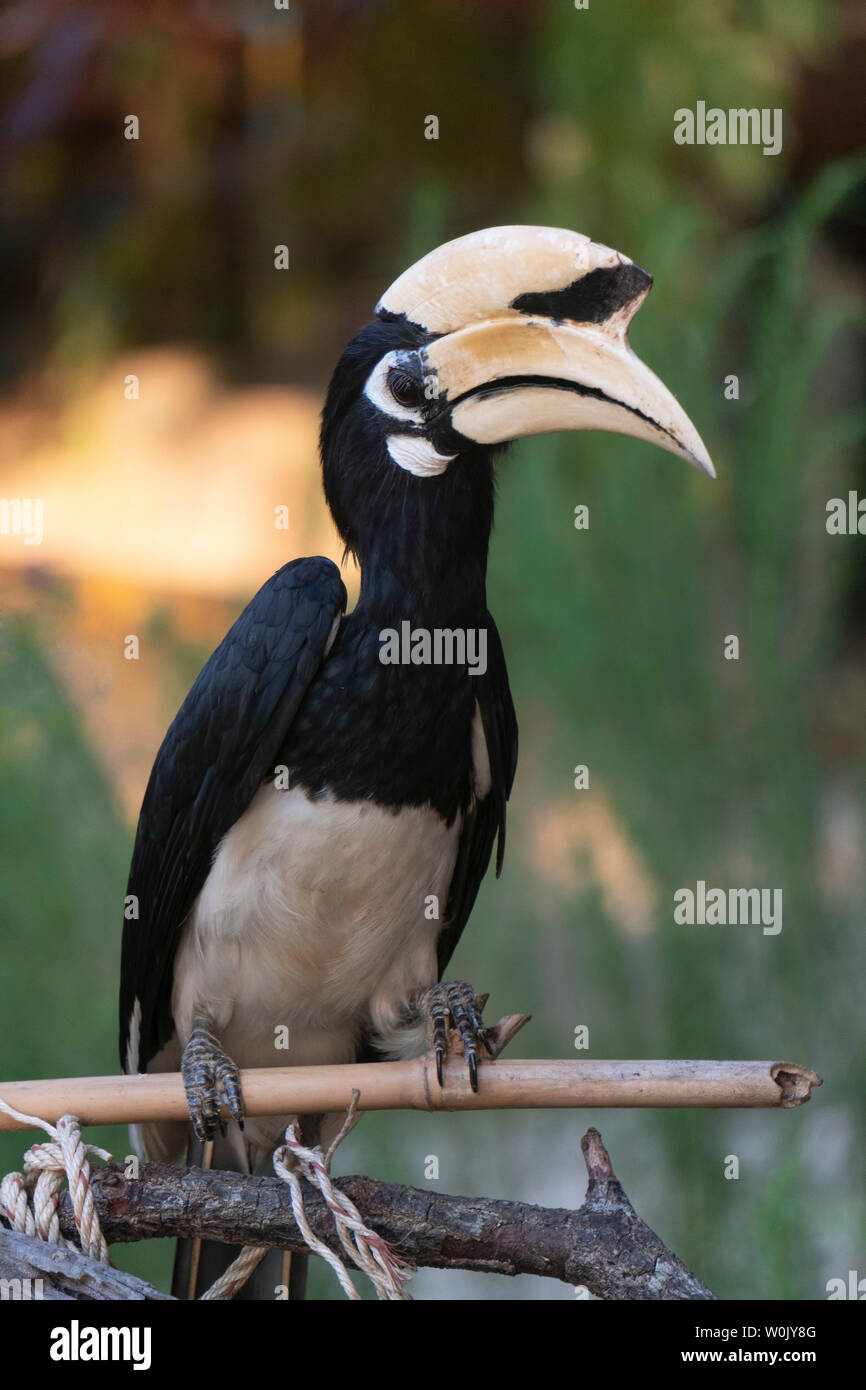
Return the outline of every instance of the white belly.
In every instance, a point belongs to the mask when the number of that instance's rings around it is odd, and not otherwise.
[[[279,790],[267,784],[224,839],[183,934],[176,961],[173,1010],[180,1046],[185,1045],[197,1011],[210,1012],[224,1048],[239,1066],[296,1065],[352,1060],[361,1030],[371,1030],[379,1046],[405,1051],[398,1029],[413,994],[437,980],[436,948],[457,853],[460,819],[449,828],[432,808],[403,808],[396,815],[369,802],[342,803],[327,796],[312,801],[301,789]]]

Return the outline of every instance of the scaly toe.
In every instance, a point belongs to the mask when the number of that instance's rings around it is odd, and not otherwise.
[[[419,997],[418,1006],[421,1012],[426,1014],[432,1025],[432,1049],[435,1055],[437,1079],[440,1086],[444,1086],[444,1062],[447,1055],[447,1033],[449,1023],[460,1035],[466,1060],[472,1091],[478,1091],[478,1052],[479,1042],[492,1055],[476,994],[467,981],[444,982],[428,989]]]

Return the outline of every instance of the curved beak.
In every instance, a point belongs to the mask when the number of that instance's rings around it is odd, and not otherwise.
[[[695,427],[672,393],[629,347],[626,335],[595,324],[571,324],[533,316],[496,318],[475,323],[435,341],[420,351],[426,380],[435,382],[429,394],[450,413],[451,426],[462,436],[482,444],[497,444],[521,437],[553,431],[594,429],[625,434],[659,445],[715,477],[709,454]]]
[[[416,323],[430,335],[427,344],[418,350],[428,405],[425,411],[430,424],[450,425],[463,438],[490,445],[549,431],[597,429],[626,434],[655,443],[715,477],[708,451],[677,399],[628,347],[628,326],[653,284],[650,276],[626,257],[579,234],[558,228],[516,226],[485,229],[440,246],[398,278],[378,303],[377,314]]]

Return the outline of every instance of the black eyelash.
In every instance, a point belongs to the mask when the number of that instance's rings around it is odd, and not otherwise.
[[[388,373],[387,378],[388,389],[395,400],[403,406],[416,406],[421,402],[420,387],[417,381],[407,373],[397,368],[391,368]]]

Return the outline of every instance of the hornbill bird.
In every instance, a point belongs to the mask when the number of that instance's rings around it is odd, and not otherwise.
[[[350,614],[338,567],[323,557],[291,560],[264,584],[199,673],[158,751],[142,805],[127,893],[138,909],[124,922],[120,998],[121,1063],[127,1072],[182,1070],[197,1150],[213,1139],[212,1167],[265,1173],[290,1117],[244,1119],[238,1068],[419,1055],[432,1037],[440,1063],[448,1021],[461,1033],[472,1085],[483,1084],[484,1027],[474,990],[465,982],[442,983],[498,839],[497,874],[503,858],[506,805],[516,767],[517,727],[501,644],[485,598],[486,567],[494,504],[494,457],[503,444],[522,436],[558,430],[604,429],[650,441],[714,475],[706,448],[679,403],[627,345],[628,324],[650,290],[651,277],[627,257],[568,230],[512,225],[480,231],[440,246],[396,279],[342,355],[326,393],[320,436],[324,491],[337,528],[360,568],[360,597]],[[423,642],[408,661],[383,660],[383,634],[404,631],[475,633],[484,662],[425,661]],[[181,1161],[190,1126],[176,1122],[141,1125],[133,1141],[147,1158]],[[207,1245],[181,1258],[175,1292],[199,1290],[223,1269],[231,1252]],[[273,1298],[283,1268],[264,1261],[246,1296]],[[322,1135],[335,1117],[321,1117],[305,1131]],[[280,1028],[288,1028],[289,1052],[274,1046]]]

